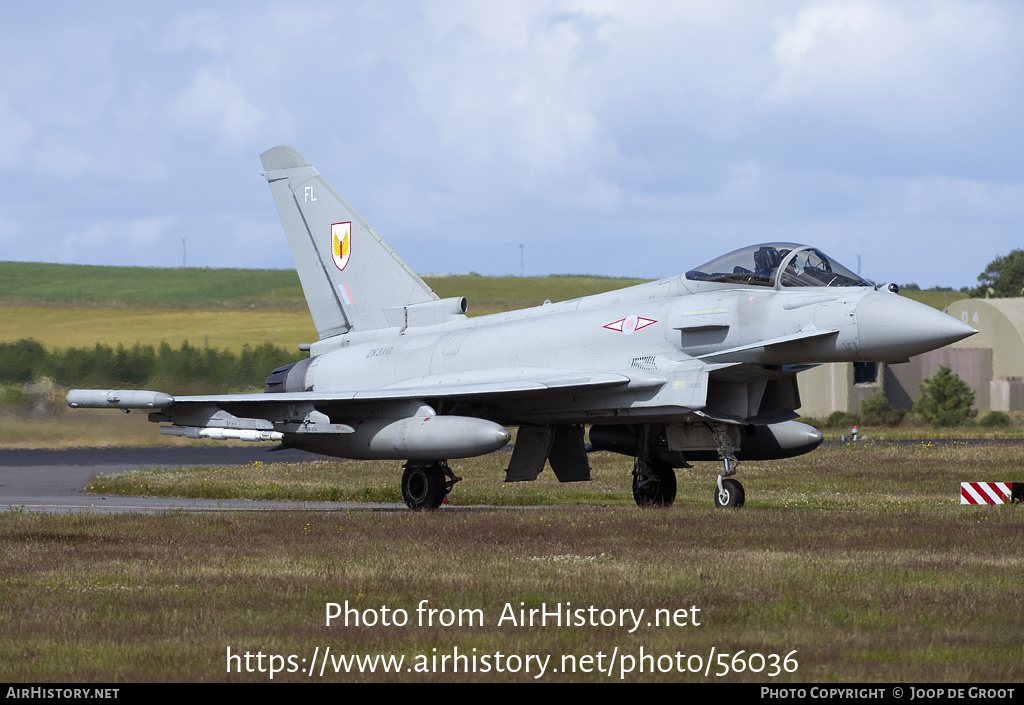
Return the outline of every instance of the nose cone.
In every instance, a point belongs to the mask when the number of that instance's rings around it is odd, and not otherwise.
[[[860,357],[867,360],[882,361],[900,360],[951,344],[976,333],[975,329],[931,307],[891,293],[874,291],[869,293],[857,304],[856,311]]]

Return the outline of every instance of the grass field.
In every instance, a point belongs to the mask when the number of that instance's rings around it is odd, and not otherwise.
[[[963,299],[968,298],[968,295],[957,291],[926,291],[901,289],[900,294],[914,300],[932,307],[939,310],[943,310],[956,301]]]
[[[794,460],[742,465],[749,506],[739,511],[711,510],[712,465],[680,473],[680,499],[671,510],[638,510],[625,500],[630,476],[622,458],[600,456],[592,483],[565,485],[546,480],[517,486],[515,502],[587,502],[590,506],[433,512],[243,512],[149,516],[37,515],[12,510],[0,516],[0,679],[7,681],[269,681],[269,654],[281,656],[273,681],[671,681],[1019,683],[1024,677],[1021,647],[1024,519],[1018,506],[966,507],[955,504],[958,479],[1020,479],[1013,447],[865,447],[828,447]],[[243,470],[279,487],[334,484],[345,492],[397,483],[397,469],[341,462],[330,469],[288,466]],[[542,626],[499,621],[506,609],[566,606],[576,609],[645,610],[638,626]],[[330,659],[323,675],[299,673],[329,646],[331,655],[404,657],[400,672],[335,673]],[[507,493],[499,479],[506,457],[489,456],[455,490],[459,503],[489,500]],[[325,625],[326,604],[347,602],[362,618],[382,619],[382,607],[406,610],[406,626]],[[457,650],[492,664],[488,672],[439,672],[441,659]],[[427,607],[465,616],[463,626],[419,626],[416,609],[424,599]],[[254,655],[249,673],[240,659],[228,674],[227,650]],[[681,620],[670,626],[648,626],[658,609]],[[536,659],[525,673],[526,656],[550,657],[541,676]],[[641,649],[649,658],[647,673],[639,673]],[[517,672],[497,671],[499,651],[507,669],[519,665]],[[264,672],[257,672],[256,653],[264,653]]]
[[[0,262],[0,301],[9,301],[18,304],[46,303],[69,304],[105,304],[121,308],[129,306],[180,308],[244,308],[255,305],[305,307],[297,274],[293,269],[270,270],[186,268],[113,267],[14,262]]]
[[[306,308],[296,270],[110,267],[13,262],[0,262],[0,304],[37,306],[50,304],[87,306],[199,309],[217,310]],[[471,309],[504,310],[539,305],[547,298],[556,301],[583,296],[641,283],[647,280],[575,275],[536,277],[488,277],[469,275],[424,276],[424,280],[440,297],[467,296]]]
[[[271,343],[295,351],[301,343],[315,342],[317,338],[295,270],[264,270],[128,268],[0,262],[0,343],[31,337],[48,347],[92,346],[96,342],[112,346],[140,344],[156,346],[165,341],[175,346],[186,340],[194,345],[239,351],[244,344]],[[539,305],[547,299],[559,301],[634,285],[644,280],[578,276],[526,277],[489,277],[462,275],[425,278],[439,297],[467,296],[470,317]]]

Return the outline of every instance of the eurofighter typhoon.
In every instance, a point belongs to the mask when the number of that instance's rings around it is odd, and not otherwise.
[[[896,362],[957,341],[976,332],[960,321],[866,281],[818,249],[793,243],[764,243],[740,249],[677,276],[611,292],[517,311],[467,319],[466,298],[440,299],[296,149],[280,145],[261,154],[265,177],[275,200],[319,339],[301,347],[310,356],[271,372],[263,393],[187,397],[143,390],[72,390],[66,397],[71,408],[145,409],[164,435],[277,442],[278,446],[338,457],[403,460],[402,495],[410,509],[437,509],[458,480],[448,462],[498,451],[512,439],[508,427],[519,427],[505,481],[533,481],[548,463],[561,482],[589,480],[588,451],[605,450],[633,457],[633,494],[637,505],[671,505],[676,495],[675,468],[710,459],[723,465],[712,494],[717,507],[742,507],[745,489],[733,478],[739,461],[790,457],[814,450],[824,439],[818,430],[795,421],[800,403],[797,374],[820,363],[859,361]]]

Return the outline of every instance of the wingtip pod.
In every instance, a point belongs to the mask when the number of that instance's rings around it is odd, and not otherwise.
[[[124,410],[139,409],[160,409],[168,407],[174,403],[174,397],[166,393],[143,390],[92,390],[76,389],[68,392],[66,399],[68,405],[72,408],[115,408]]]
[[[260,155],[265,172],[287,169],[305,167],[310,167],[313,165],[299,152],[293,147],[286,145],[278,145],[267,150]]]

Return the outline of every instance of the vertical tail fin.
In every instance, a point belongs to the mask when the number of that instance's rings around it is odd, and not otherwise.
[[[394,310],[414,304],[429,302],[438,298],[419,276],[400,258],[297,150],[288,146],[277,146],[261,154],[265,177],[269,184],[277,206],[318,336],[322,339],[356,330],[368,330],[390,327],[388,309]]]

